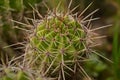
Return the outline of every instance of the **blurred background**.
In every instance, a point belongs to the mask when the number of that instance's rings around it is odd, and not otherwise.
[[[78,5],[81,5],[75,9],[73,13],[80,12],[81,12],[91,3],[93,3],[85,13],[83,16],[83,17],[87,15],[96,9],[100,9],[92,16],[94,17],[98,17],[101,19],[92,22],[92,24],[94,27],[98,27],[110,24],[112,24],[113,25],[107,28],[103,29],[102,29],[97,32],[98,33],[101,35],[106,35],[107,37],[103,39],[102,39],[104,43],[100,46],[95,48],[97,48],[97,49],[100,53],[102,55],[113,61],[115,63],[111,63],[96,55],[92,55],[91,57],[94,58],[94,61],[90,61],[85,63],[84,66],[85,69],[88,74],[96,80],[120,80],[120,0],[73,0],[70,9],[72,9]],[[26,44],[27,38],[27,33],[26,29],[29,29],[24,25],[18,24],[11,20],[19,21],[18,22],[26,23],[28,22],[27,18],[33,18],[33,10],[31,6],[32,6],[38,10],[42,16],[46,16],[44,15],[47,14],[47,9],[46,4],[51,10],[56,8],[60,1],[61,3],[59,10],[60,8],[60,11],[67,11],[67,7],[69,4],[70,0],[0,0],[0,59],[5,61],[6,60],[6,56],[10,58],[9,59],[13,57],[14,56],[18,56],[24,53],[24,44]],[[37,15],[35,19],[39,19]]]

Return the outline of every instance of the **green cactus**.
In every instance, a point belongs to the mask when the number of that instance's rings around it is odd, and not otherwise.
[[[24,6],[23,8],[24,4],[23,6],[23,0],[10,0],[9,4],[12,9],[14,9],[14,10],[19,12],[23,10]]]
[[[40,72],[44,71],[42,72],[46,74],[48,73],[52,73],[52,72],[56,67],[60,68],[61,72],[63,69],[63,73],[66,72],[68,71],[66,70],[75,71],[69,67],[75,65],[75,61],[79,60],[79,56],[82,55],[82,50],[85,49],[84,44],[85,46],[85,42],[81,40],[83,40],[85,36],[84,30],[83,32],[81,25],[78,22],[73,19],[69,18],[72,17],[67,15],[63,17],[57,16],[53,17],[52,15],[51,18],[46,20],[42,22],[37,26],[35,36],[34,36],[30,39],[30,43],[32,47],[38,49],[38,51],[35,50],[33,53],[33,57],[35,57],[39,56],[36,62],[34,62],[38,65],[35,65],[39,67],[40,64],[42,64],[42,68],[40,65],[42,71]],[[51,76],[56,74],[56,71],[55,74],[51,74]],[[38,52],[39,50],[40,52],[40,53]],[[47,67],[46,68],[46,69],[43,68]],[[43,65],[44,64],[46,65]],[[63,75],[64,77],[64,74]]]
[[[29,43],[27,46],[24,63],[26,67],[28,66],[34,70],[37,70],[38,73],[42,74],[42,76],[48,76],[46,77],[56,78],[61,80],[65,80],[78,79],[82,76],[80,75],[81,71],[89,80],[91,80],[90,77],[89,77],[81,66],[80,61],[85,59],[87,58],[87,54],[92,50],[88,49],[91,44],[91,42],[89,42],[90,38],[88,37],[95,37],[92,32],[90,34],[90,32],[85,25],[85,24],[79,21],[77,17],[75,20],[74,16],[67,13],[68,14],[60,14],[56,12],[57,13],[52,12],[54,13],[49,13],[46,17],[41,20],[33,31],[33,35],[32,33],[29,37]]]

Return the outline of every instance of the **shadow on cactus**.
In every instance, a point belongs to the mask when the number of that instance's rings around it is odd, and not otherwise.
[[[93,53],[100,56],[109,61],[111,61],[110,60],[99,54],[94,50],[91,48],[101,44],[95,41],[98,39],[106,37],[104,36],[100,36],[96,33],[93,32],[95,31],[109,26],[111,25],[104,26],[97,28],[91,29],[92,25],[91,26],[91,22],[98,19],[99,18],[92,18],[93,15],[98,9],[92,12],[88,15],[86,17],[82,18],[82,16],[85,12],[90,6],[91,4],[81,13],[79,14],[72,14],[72,13],[77,7],[71,10],[69,10],[72,2],[72,0],[71,1],[68,7],[68,11],[65,13],[59,12],[59,4],[58,6],[55,10],[51,11],[49,10],[47,15],[44,17],[41,16],[39,12],[35,9],[33,8],[38,14],[39,17],[40,15],[40,19],[38,23],[36,25],[36,19],[30,19],[32,20],[34,25],[32,29],[31,28],[32,33],[29,34],[28,39],[29,40],[27,46],[26,44],[26,48],[23,61],[22,60],[21,67],[22,65],[23,69],[27,69],[31,74],[34,73],[34,76],[37,77],[41,76],[50,78],[54,80],[77,80],[81,79],[86,78],[89,80],[92,80],[92,77],[89,77],[88,75],[82,67],[84,61],[87,61],[92,60],[89,56]],[[42,79],[37,79],[40,80]],[[47,80],[49,79],[44,79]]]

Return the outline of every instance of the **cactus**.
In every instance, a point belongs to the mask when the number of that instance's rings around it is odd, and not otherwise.
[[[54,76],[62,74],[62,76],[64,79],[65,80],[65,72],[74,72],[74,68],[76,64],[77,66],[77,61],[80,60],[80,56],[83,55],[84,49],[85,49],[86,41],[84,41],[85,37],[86,36],[84,31],[79,23],[75,20],[74,20],[72,16],[67,15],[63,17],[59,16],[56,13],[56,17],[55,15],[50,16],[45,20],[41,22],[40,23],[35,30],[35,32],[34,36],[31,37],[30,42],[30,47],[31,45],[33,49],[34,48],[31,54],[28,55],[31,56],[33,60],[30,64],[31,64],[32,67],[36,67],[36,69],[39,69],[40,67],[40,72],[45,75],[49,74],[52,76]]]
[[[91,19],[87,19],[92,16],[91,15],[97,11],[98,10],[96,10],[91,13],[86,17],[81,20],[80,19],[81,16],[87,9],[91,4],[79,15],[79,17],[70,13],[72,12],[68,10],[68,12],[64,14],[65,13],[61,13],[58,11],[50,11],[44,18],[40,16],[42,18],[38,24],[34,28],[32,31],[33,32],[29,37],[29,41],[27,47],[26,45],[26,50],[24,58],[24,66],[32,69],[39,73],[38,75],[41,74],[43,75],[41,76],[55,78],[59,80],[73,80],[73,79],[77,80],[81,78],[85,75],[89,80],[91,80],[91,78],[87,75],[85,71],[81,66],[82,65],[81,61],[83,61],[87,59],[89,59],[89,53],[95,53],[100,56],[104,58],[104,57],[98,54],[94,51],[92,51],[91,47],[94,46],[96,46],[96,42],[94,42],[94,39],[98,39],[103,37],[96,35],[93,31],[103,28],[103,27],[97,28],[92,30],[90,30],[90,28],[89,24],[92,20],[96,20],[98,18]],[[103,26],[106,27],[108,26]],[[82,75],[80,74],[83,73]]]

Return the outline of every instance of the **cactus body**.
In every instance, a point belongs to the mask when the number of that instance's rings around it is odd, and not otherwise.
[[[38,24],[34,30],[34,35],[33,33],[30,37],[30,41],[29,46],[28,45],[29,50],[27,50],[25,59],[26,59],[27,64],[31,66],[30,67],[37,70],[44,76],[50,77],[63,79],[64,80],[68,78],[73,78],[72,74],[76,75],[78,67],[77,69],[77,65],[78,66],[80,67],[79,62],[81,60],[85,53],[85,50],[87,42],[85,39],[86,37],[86,33],[81,24],[70,15],[64,15],[64,16],[61,14],[52,14],[44,19]],[[70,77],[67,76],[69,75]]]

